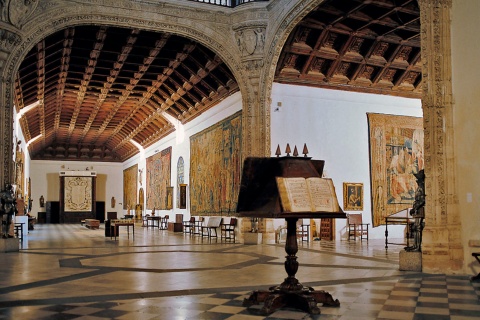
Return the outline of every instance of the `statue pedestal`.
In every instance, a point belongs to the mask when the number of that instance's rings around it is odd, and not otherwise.
[[[399,269],[402,271],[416,271],[421,272],[422,270],[422,253],[417,251],[411,252],[410,252],[403,250],[404,251],[400,251],[399,260]]]
[[[246,232],[248,233],[244,233],[244,244],[246,245],[261,244],[262,242],[263,236],[262,238],[262,233],[250,232]]]
[[[0,252],[18,252],[19,250],[19,241],[21,241],[17,238],[5,238],[7,239],[0,238]]]

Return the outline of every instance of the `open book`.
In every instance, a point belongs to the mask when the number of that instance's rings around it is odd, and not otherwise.
[[[336,195],[332,179],[327,178],[313,177],[308,178],[298,177],[288,178],[276,177],[276,180],[280,196],[281,203],[284,211],[291,212],[341,212]]]

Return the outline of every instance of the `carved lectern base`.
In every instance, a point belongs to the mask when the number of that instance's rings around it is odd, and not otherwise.
[[[283,290],[279,287],[272,287],[267,291],[256,290],[252,293],[249,298],[244,299],[243,306],[249,307],[255,304],[265,303],[259,313],[266,315],[270,314],[282,307],[290,307],[302,310],[311,314],[320,314],[320,310],[317,305],[317,303],[321,303],[325,306],[334,307],[339,307],[340,303],[338,299],[334,299],[329,293],[322,290],[320,291],[316,291],[311,287],[304,287],[300,290]]]
[[[296,254],[298,251],[298,246],[296,234],[296,226],[297,218],[286,218],[287,224],[287,236],[285,250],[287,254],[285,265],[285,269],[288,275],[284,282],[278,286],[270,287],[268,291],[257,290],[252,293],[249,298],[244,299],[243,306],[250,307],[251,305],[265,303],[260,312],[267,315],[282,307],[290,307],[302,310],[311,314],[320,314],[320,310],[317,306],[317,303],[322,303],[324,306],[337,307],[341,305],[338,299],[334,300],[328,292],[322,291],[316,291],[311,287],[305,287],[294,277],[298,269],[298,264]]]

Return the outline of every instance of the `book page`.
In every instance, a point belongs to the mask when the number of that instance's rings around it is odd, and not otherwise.
[[[311,201],[306,182],[305,178],[285,178],[277,177],[276,179],[280,195],[280,198],[284,211],[297,212],[308,212],[312,211]]]
[[[336,212],[340,211],[333,184],[332,180],[324,178],[313,177],[306,179],[307,183],[311,196],[313,211],[317,211]]]

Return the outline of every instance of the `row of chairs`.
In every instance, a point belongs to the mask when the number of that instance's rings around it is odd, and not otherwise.
[[[209,217],[207,223],[205,217],[197,217],[193,216],[188,220],[183,222],[183,232],[192,235],[199,235],[203,237],[214,238],[218,238],[217,229],[220,229],[220,236],[221,240],[226,239],[235,242],[235,228],[237,224],[237,219],[232,217],[228,223],[224,223],[224,219],[221,217]]]

